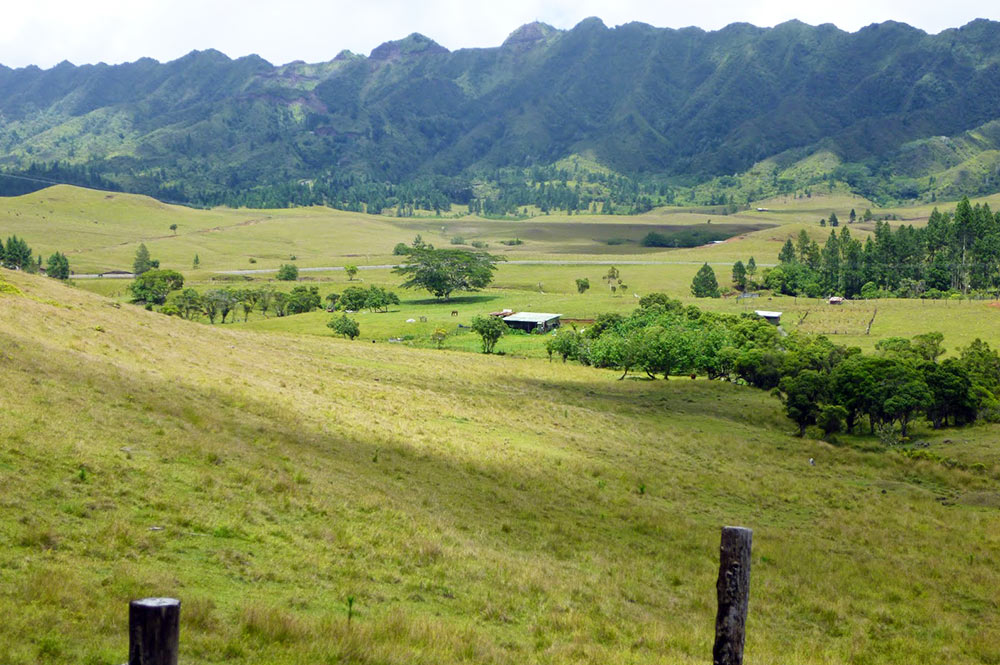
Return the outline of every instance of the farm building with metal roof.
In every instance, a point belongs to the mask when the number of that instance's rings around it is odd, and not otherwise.
[[[555,328],[559,327],[561,314],[549,313],[523,312],[520,312],[504,317],[503,321],[511,328],[523,330],[530,332],[540,332],[545,333]]]

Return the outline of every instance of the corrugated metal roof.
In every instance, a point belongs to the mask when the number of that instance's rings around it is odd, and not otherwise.
[[[539,323],[545,323],[554,319],[558,319],[562,314],[548,313],[522,312],[517,313],[503,318],[504,321],[516,322]]]
[[[766,318],[780,318],[783,312],[768,311],[762,310],[758,310],[754,312],[760,316]]]

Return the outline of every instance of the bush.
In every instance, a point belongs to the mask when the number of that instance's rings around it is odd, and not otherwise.
[[[346,338],[353,340],[360,334],[360,328],[358,322],[347,317],[345,314],[330,320],[327,325],[336,334],[344,336]]]
[[[278,270],[276,277],[278,280],[285,281],[297,281],[299,272],[297,266],[290,264],[282,264]]]
[[[508,328],[506,324],[498,317],[492,316],[477,316],[473,318],[471,326],[472,331],[480,335],[481,339],[483,353],[492,353],[496,344],[503,335],[507,332]]]
[[[843,431],[846,418],[848,414],[847,410],[843,406],[826,404],[821,407],[817,419],[817,424],[827,436]]]
[[[450,239],[450,244],[455,245],[465,245],[465,239],[461,236],[455,236]]]

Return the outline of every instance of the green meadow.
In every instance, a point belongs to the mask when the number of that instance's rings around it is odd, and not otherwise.
[[[976,337],[1000,345],[1000,310],[989,302],[881,300],[836,306],[803,298],[694,299],[688,287],[701,262],[711,261],[723,285],[736,258],[772,264],[783,241],[803,228],[822,239],[817,217],[870,206],[850,196],[768,201],[755,210],[719,218],[698,211],[656,210],[639,217],[542,217],[520,221],[371,217],[316,208],[262,211],[185,209],[137,197],[58,187],[0,202],[0,236],[19,235],[41,254],[63,250],[77,273],[129,267],[139,242],[198,291],[232,285],[293,287],[267,273],[235,277],[222,271],[275,268],[295,255],[299,268],[392,263],[391,247],[418,234],[441,247],[460,234],[513,261],[615,262],[628,289],[612,294],[602,280],[609,264],[501,263],[491,287],[438,303],[425,292],[399,290],[400,277],[385,268],[363,269],[352,282],[343,271],[301,272],[299,283],[338,293],[348,286],[376,284],[397,290],[403,301],[385,313],[357,312],[362,336],[351,342],[331,335],[326,311],[209,325],[154,313],[126,303],[128,280],[78,279],[70,284],[0,269],[0,643],[0,664],[118,664],[127,658],[127,601],[164,594],[182,599],[181,663],[413,663],[704,663],[712,656],[719,527],[734,523],[755,529],[746,662],[823,664],[1000,663],[1000,425],[934,431],[920,423],[912,434],[932,454],[916,460],[863,435],[834,443],[797,437],[778,400],[762,390],[702,379],[618,380],[619,373],[546,359],[542,335],[507,335],[497,345],[503,356],[477,354],[478,338],[465,328],[475,315],[504,308],[562,313],[582,327],[600,312],[633,310],[638,296],[655,290],[718,311],[780,310],[785,328],[827,334],[836,342],[870,349],[883,337],[941,330],[949,352]],[[746,227],[729,242],[672,251],[606,243],[609,238],[643,236],[646,229],[709,223]],[[440,327],[448,332],[441,350],[429,338]],[[574,280],[586,277],[592,288],[579,295]]]

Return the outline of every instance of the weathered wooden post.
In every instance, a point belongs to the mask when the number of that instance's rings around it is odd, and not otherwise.
[[[713,665],[742,665],[745,639],[745,626],[748,607],[751,557],[752,531],[746,527],[722,527],[720,554],[720,565],[717,585],[718,607],[716,622],[716,634],[713,652]]]
[[[180,600],[171,598],[146,598],[129,602],[129,658],[128,665],[178,665]]]

